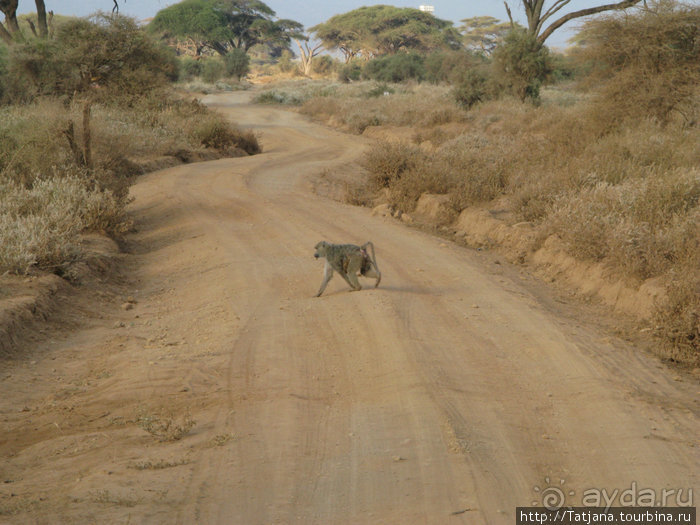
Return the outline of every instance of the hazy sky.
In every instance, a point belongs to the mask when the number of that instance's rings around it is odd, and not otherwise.
[[[326,20],[336,14],[343,13],[365,5],[388,4],[403,7],[417,7],[422,3],[435,6],[435,15],[440,18],[452,21],[458,26],[461,19],[484,15],[488,15],[504,20],[508,20],[502,0],[418,0],[414,1],[398,0],[377,2],[358,0],[343,1],[331,0],[264,0],[266,4],[276,11],[278,17],[293,19],[309,27]],[[98,10],[111,11],[113,4],[113,0],[46,0],[47,9],[64,15],[85,16]],[[178,2],[171,0],[119,0],[120,12],[141,19],[154,16],[159,10]],[[547,42],[551,46],[565,46],[568,38],[572,35],[578,21],[574,20],[553,34]],[[611,2],[600,0],[573,0],[561,13]],[[509,0],[510,4],[515,19],[524,24],[525,20],[519,0]],[[33,0],[19,0],[20,13],[35,11]],[[700,0],[696,0],[691,3],[696,3]]]

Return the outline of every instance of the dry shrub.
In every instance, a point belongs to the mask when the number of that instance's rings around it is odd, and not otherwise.
[[[412,211],[418,199],[422,193],[447,193],[451,186],[447,176],[438,169],[437,164],[424,152],[417,146],[401,142],[396,143],[388,142],[377,142],[368,152],[364,161],[364,166],[370,174],[370,184],[376,189],[387,188],[390,204],[403,211]]]
[[[507,146],[507,142],[497,137],[488,137],[476,134],[463,134],[446,143],[434,154],[438,170],[446,175],[450,182],[452,194],[452,204],[457,212],[475,203],[490,201],[502,193],[506,186],[508,174],[507,156],[504,151]]]
[[[395,143],[391,142],[375,142],[365,156],[363,165],[370,173],[372,177],[370,181],[377,188],[384,188],[389,186],[406,172],[415,168],[425,157],[419,148],[402,142]]]
[[[665,353],[670,359],[693,366],[700,366],[700,269],[700,260],[696,260],[698,266],[691,268],[683,275],[676,275],[667,289],[667,296],[664,302],[657,306],[655,318],[658,334],[665,342]]]
[[[422,193],[452,194],[451,205],[457,213],[472,203],[491,200],[502,192],[506,183],[506,173],[502,158],[496,153],[501,150],[492,144],[487,137],[473,135],[462,135],[444,144],[435,153],[429,153],[414,145],[403,143],[378,142],[366,154],[364,165],[371,175],[371,182],[375,188],[388,188],[390,204],[403,211],[412,211]]]
[[[165,85],[168,79],[173,80],[177,77],[177,64],[173,52],[141,30],[136,20],[121,16],[112,16],[98,13],[90,18],[72,18],[58,25],[52,39],[26,39],[10,47],[8,68],[9,72],[7,96],[13,102],[26,102],[42,96],[62,96],[72,99],[89,92],[98,100],[112,103],[117,99],[126,102],[136,99],[154,89]]]
[[[11,179],[24,184],[29,184],[38,173],[47,173],[55,166],[64,166],[71,163],[72,156],[62,131],[67,121],[67,110],[56,102],[42,101],[37,104],[23,107],[7,106],[0,108],[0,176],[4,179]]]
[[[585,44],[579,57],[592,65],[592,73],[586,82],[604,85],[595,98],[594,115],[602,127],[617,127],[620,122],[651,117],[662,123],[667,123],[677,116],[686,124],[697,124],[700,75],[698,64],[698,51],[700,47],[700,6],[668,1],[656,1],[647,8],[631,14],[627,12],[595,19],[584,25]]]
[[[130,226],[125,216],[123,203],[109,191],[89,190],[85,181],[77,177],[63,177],[34,180],[33,188],[29,189],[12,182],[0,183],[0,272],[25,273],[33,267],[54,271],[62,268],[81,254],[77,236],[84,231],[102,231],[112,234],[121,234]]]
[[[162,155],[182,149],[199,149],[203,146],[195,136],[195,131],[202,123],[218,118],[199,104],[170,99],[156,101],[145,99],[138,104],[130,107],[108,106],[97,104],[92,105],[90,124],[93,168],[118,178],[131,175],[123,159]],[[74,171],[79,168],[66,135],[69,123],[74,123],[75,143],[83,145],[82,104],[65,105],[54,99],[44,99],[28,106],[7,106],[0,109],[0,173],[4,179],[10,179],[29,186],[34,179],[55,171]]]
[[[550,209],[545,224],[565,242],[568,252],[581,259],[604,261],[622,275],[639,280],[661,276],[671,276],[677,288],[697,289],[700,263],[700,170],[679,169],[665,173],[652,171],[644,178],[629,180],[617,185],[601,182],[594,187],[561,196]],[[685,304],[691,311],[679,313],[679,320],[692,317],[693,300],[677,291],[670,295],[666,305],[659,305],[658,316],[666,318],[670,315],[668,309],[681,311]]]
[[[246,154],[254,154],[259,153],[261,149],[256,137],[252,131],[242,131],[223,117],[213,114],[203,119],[193,131],[193,135],[206,147],[216,149],[223,151],[229,151],[235,149],[243,150]]]

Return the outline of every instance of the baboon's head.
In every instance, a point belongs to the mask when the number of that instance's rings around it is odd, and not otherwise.
[[[320,241],[315,247],[315,252],[314,257],[318,259],[318,258],[327,256],[326,255],[326,251],[327,243],[324,241]]]

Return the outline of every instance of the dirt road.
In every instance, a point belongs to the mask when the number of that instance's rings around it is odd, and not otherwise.
[[[0,407],[0,523],[182,523],[271,524],[514,523],[515,508],[561,495],[570,505],[605,488],[608,496],[628,489],[681,490],[680,503],[686,502],[700,472],[698,385],[580,319],[575,310],[536,292],[532,280],[490,256],[450,244],[392,220],[312,194],[310,181],[323,170],[347,169],[362,153],[366,140],[330,131],[290,112],[246,104],[247,94],[210,96],[207,100],[242,125],[260,131],[265,152],[258,156],[182,166],[144,176],[133,189],[137,233],[131,237],[122,281],[72,306],[72,329],[55,325],[28,347],[29,359],[3,365]],[[313,246],[322,238],[332,242],[374,242],[383,278],[381,287],[350,294],[341,278],[334,278],[322,298],[313,298],[322,278],[322,263],[313,259]]]

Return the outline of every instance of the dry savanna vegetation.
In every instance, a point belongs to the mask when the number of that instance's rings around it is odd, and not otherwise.
[[[585,24],[567,61],[567,81],[542,89],[528,80],[507,81],[497,55],[489,64],[476,65],[477,77],[466,75],[454,82],[381,82],[303,81],[271,86],[257,95],[258,102],[296,105],[302,113],[358,134],[372,126],[401,127],[388,142],[377,142],[365,156],[368,183],[349,192],[352,201],[371,206],[380,194],[396,211],[412,213],[423,193],[447,195],[448,212],[441,217],[448,222],[470,207],[507,207],[510,223],[530,223],[537,233],[534,249],[555,235],[571,257],[603,264],[611,274],[635,287],[653,278],[666,290],[657,301],[652,327],[665,343],[667,358],[696,365],[700,360],[700,89],[700,9],[665,1],[637,11],[601,17]],[[548,81],[555,78],[550,60]]]
[[[143,162],[170,155],[187,161],[196,152],[209,149],[220,155],[251,154],[261,150],[252,132],[243,132],[198,102],[176,96],[169,83],[178,76],[175,55],[138,27],[132,19],[118,16],[98,15],[90,19],[61,19],[48,38],[19,39],[12,45],[0,45],[0,240],[0,273],[29,273],[39,270],[65,274],[67,268],[81,257],[80,235],[86,232],[100,232],[118,238],[130,228],[130,222],[125,210],[133,177],[143,172]]]

